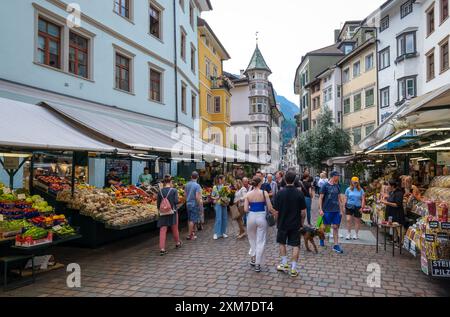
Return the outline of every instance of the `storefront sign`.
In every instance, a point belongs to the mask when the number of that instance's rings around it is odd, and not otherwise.
[[[431,271],[432,276],[437,277],[450,277],[450,260],[438,260],[436,261],[431,261],[431,267],[432,273]]]
[[[450,222],[442,222],[441,224],[441,228],[444,230],[450,230]]]
[[[425,240],[428,242],[435,242],[435,235],[426,234],[425,236]]]
[[[438,229],[439,227],[439,222],[435,221],[431,221],[433,222],[429,222],[429,227],[432,229]]]
[[[437,155],[437,164],[440,165],[450,166],[450,152],[438,152]]]
[[[20,161],[19,157],[4,157],[4,162],[3,160],[4,168],[7,170],[15,170],[19,168]]]

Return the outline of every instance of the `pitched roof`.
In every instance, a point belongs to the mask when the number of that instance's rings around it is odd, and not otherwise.
[[[344,54],[338,47],[336,43],[329,46],[313,51],[307,53],[307,57],[309,55],[335,55],[333,54],[340,55],[344,55]]]
[[[262,54],[260,50],[259,49],[258,45],[257,45],[250,62],[247,68],[246,73],[250,70],[256,70],[254,69],[261,70],[265,70],[270,72],[271,74],[271,71],[267,64],[266,63]]]
[[[203,27],[210,33],[214,40],[220,48],[222,51],[222,58],[223,60],[227,60],[231,59],[230,55],[229,54],[226,50],[222,43],[221,43],[219,39],[213,31],[212,29],[207,22],[203,19],[199,17],[197,19],[197,23],[199,28]]]

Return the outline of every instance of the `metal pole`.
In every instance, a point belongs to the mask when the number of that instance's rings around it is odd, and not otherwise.
[[[74,197],[75,189],[75,166],[76,152],[73,152],[72,159],[72,170],[71,181],[72,185],[71,190],[71,194],[72,198]]]
[[[34,169],[34,153],[33,153],[30,160],[30,168],[29,185],[29,191],[32,196],[33,193],[33,187]]]

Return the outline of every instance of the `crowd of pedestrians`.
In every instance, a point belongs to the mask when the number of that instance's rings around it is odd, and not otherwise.
[[[340,174],[335,171],[331,172],[328,180],[326,172],[318,174],[314,179],[306,169],[300,176],[293,169],[286,172],[280,171],[274,175],[259,171],[250,179],[245,177],[232,184],[236,190],[233,201],[224,203],[220,194],[225,185],[225,177],[221,175],[217,176],[211,195],[215,213],[215,219],[213,239],[228,238],[228,205],[234,205],[235,213],[234,218],[238,225],[239,232],[236,238],[241,240],[248,236],[249,248],[249,262],[256,272],[261,272],[264,262],[264,256],[268,235],[268,229],[272,226],[277,228],[276,241],[279,246],[280,262],[277,266],[278,271],[286,272],[293,277],[298,276],[298,268],[301,240],[301,233],[306,228],[314,230],[332,229],[333,245],[332,250],[339,254],[345,253],[339,243],[339,231],[343,217],[347,216],[347,240],[359,239],[361,212],[365,205],[365,194],[357,177],[353,178],[350,186],[341,195]],[[182,246],[178,229],[178,215],[176,208],[178,201],[178,193],[173,188],[171,176],[167,175],[164,179],[162,188],[158,196],[158,209],[164,202],[172,205],[173,213],[159,217],[158,225],[160,230],[160,252],[162,256],[166,255],[166,238],[168,229],[171,228],[177,249]],[[186,205],[188,216],[188,235],[186,239],[190,241],[196,240],[196,224],[201,221],[203,210],[202,188],[198,183],[199,176],[198,172],[193,172],[190,180],[185,187]],[[315,229],[312,224],[311,206],[314,199],[318,199],[320,227]],[[324,235],[321,234],[320,246],[325,246]],[[288,258],[288,247],[292,248],[292,255]]]

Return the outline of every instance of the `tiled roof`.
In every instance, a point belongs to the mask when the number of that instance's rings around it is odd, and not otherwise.
[[[339,49],[338,48],[337,44],[333,44],[331,45],[326,47],[313,51],[307,53],[307,55],[324,55],[333,54],[344,55],[344,53]]]
[[[253,55],[249,64],[246,71],[247,72],[250,70],[258,69],[259,70],[265,70],[271,72],[270,68],[269,68],[264,59],[260,50],[259,49],[258,45],[257,45]]]

